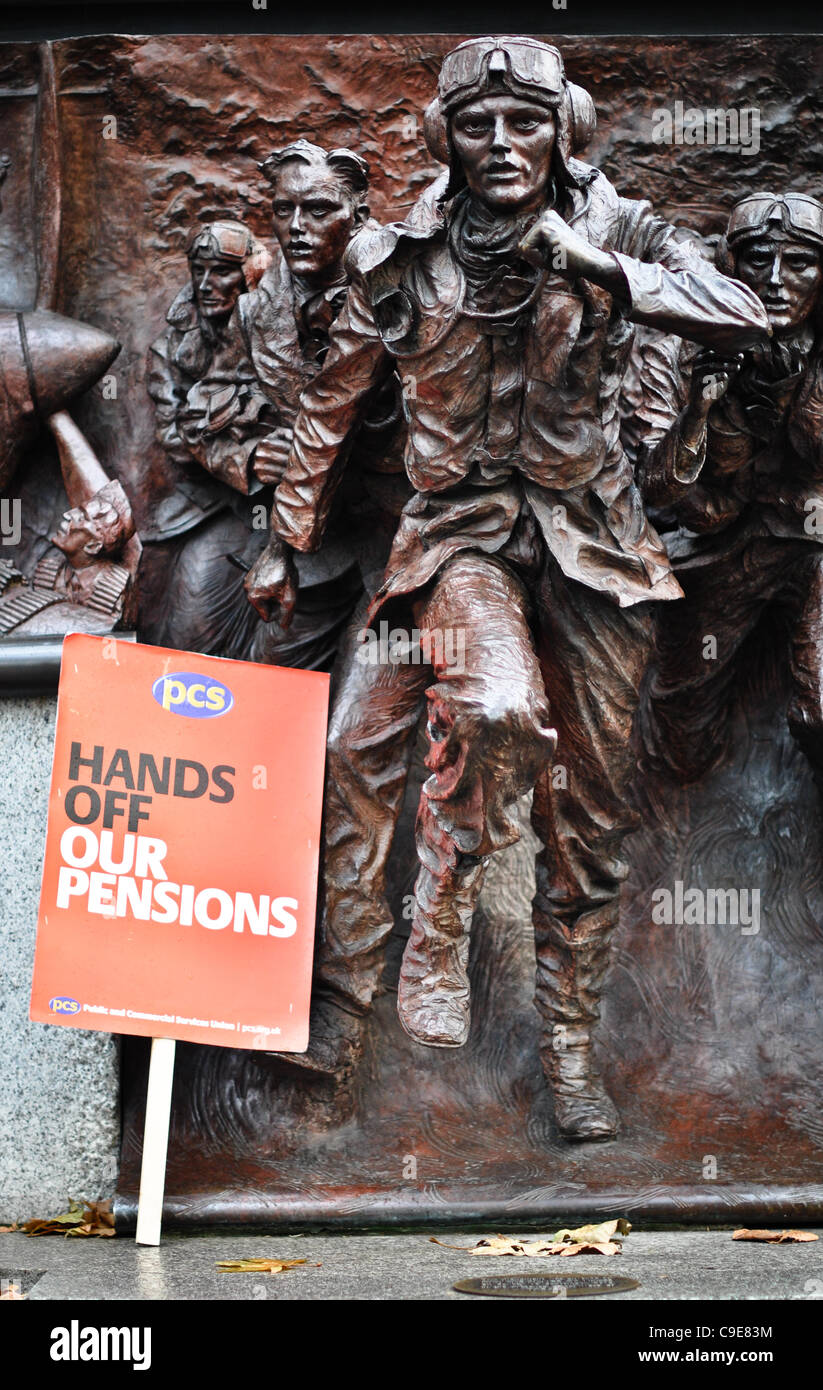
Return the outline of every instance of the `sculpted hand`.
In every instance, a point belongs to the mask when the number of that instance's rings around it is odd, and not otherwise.
[[[719,356],[714,350],[708,349],[697,354],[693,361],[689,401],[680,419],[680,438],[689,450],[698,450],[705,437],[706,424],[712,405],[724,396],[743,362],[743,354],[730,357]]]
[[[713,403],[725,396],[730,384],[741,368],[743,361],[743,353],[726,358],[707,348],[696,356],[693,362],[691,384],[690,408],[696,412],[707,414]]]
[[[264,622],[276,621],[285,632],[291,624],[297,599],[298,579],[291,552],[281,541],[271,536],[267,545],[245,578],[245,589],[250,602]]]
[[[261,483],[278,485],[284,473],[292,447],[293,431],[287,427],[278,427],[272,433],[261,440],[255,448],[253,458],[253,472]]]
[[[527,260],[540,267],[554,270],[570,281],[580,276],[599,284],[604,283],[604,275],[609,281],[620,275],[619,269],[610,256],[593,246],[552,209],[544,212],[520,243],[520,252]]]

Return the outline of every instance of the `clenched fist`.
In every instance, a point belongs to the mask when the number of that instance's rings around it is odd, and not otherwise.
[[[255,448],[253,456],[253,472],[261,483],[275,485],[279,483],[285,471],[292,445],[293,431],[287,427],[279,427],[270,434],[261,440]]]
[[[285,632],[291,624],[297,599],[298,579],[291,552],[285,544],[275,537],[270,537],[269,541],[245,579],[245,589],[250,602],[264,622],[276,621]]]
[[[707,414],[713,402],[722,398],[726,393],[730,384],[741,368],[743,361],[743,354],[722,357],[713,350],[707,349],[695,355],[692,366],[691,387],[691,401],[692,407]]]
[[[609,289],[609,283],[620,275],[619,268],[609,255],[592,245],[552,209],[544,212],[520,243],[520,252],[527,260],[540,267],[554,270],[570,281],[581,276]]]

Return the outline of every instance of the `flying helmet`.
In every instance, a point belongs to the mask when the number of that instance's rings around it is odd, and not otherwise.
[[[555,47],[528,37],[481,37],[467,40],[444,57],[438,81],[438,93],[427,109],[424,119],[424,132],[428,149],[442,163],[453,164],[453,155],[449,133],[449,119],[455,110],[472,100],[500,89],[543,105],[556,112],[557,126],[556,153],[564,172],[568,176],[568,160],[585,147],[593,135],[596,123],[594,103],[587,90],[566,80],[561,54]]]
[[[811,196],[797,193],[776,194],[769,192],[760,192],[748,196],[736,204],[731,214],[725,237],[731,246],[742,240],[751,240],[776,226],[794,238],[811,242],[818,247],[823,246],[823,205]]]
[[[189,246],[187,254],[190,262],[197,253],[210,258],[239,263],[243,271],[246,287],[249,291],[255,288],[270,262],[271,257],[265,245],[254,236],[244,224],[230,220],[216,220],[201,227],[195,234]]]
[[[719,238],[715,253],[715,263],[724,274],[731,275],[735,274],[734,248],[765,234],[774,229],[782,230],[794,239],[810,243],[817,249],[823,248],[823,205],[811,196],[797,193],[778,194],[765,191],[747,195],[733,207],[725,233]]]

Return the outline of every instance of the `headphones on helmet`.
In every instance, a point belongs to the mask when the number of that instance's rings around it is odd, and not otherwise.
[[[441,163],[450,164],[452,159],[448,126],[449,116],[443,98],[443,80],[447,75],[447,67],[463,69],[465,102],[482,93],[479,81],[484,71],[487,84],[493,65],[496,72],[509,71],[516,91],[539,100],[540,69],[546,67],[546,90],[553,86],[561,90],[559,101],[550,105],[557,114],[557,141],[564,161],[585,148],[596,128],[596,114],[592,97],[583,87],[567,81],[563,72],[561,55],[555,48],[531,39],[477,39],[466,41],[444,59],[439,94],[429,103],[424,116],[424,135],[428,149]],[[456,103],[452,100],[450,106],[465,104],[463,100]],[[447,78],[455,79],[450,70]]]

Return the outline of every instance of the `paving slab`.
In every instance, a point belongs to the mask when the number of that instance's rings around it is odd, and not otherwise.
[[[632,1231],[618,1257],[553,1257],[547,1258],[477,1257],[433,1243],[427,1233],[352,1235],[169,1235],[158,1248],[137,1247],[131,1238],[100,1239],[30,1238],[20,1233],[0,1234],[0,1278],[43,1270],[28,1296],[33,1301],[85,1300],[89,1301],[314,1300],[378,1301],[465,1300],[472,1297],[452,1290],[455,1281],[486,1274],[573,1273],[624,1275],[639,1281],[637,1290],[607,1296],[608,1301],[677,1300],[823,1300],[823,1241],[776,1246],[732,1241],[732,1229],[675,1231]],[[216,1267],[219,1260],[256,1257],[306,1260],[307,1264],[278,1275],[220,1273]],[[478,1237],[459,1232],[436,1236],[447,1245],[471,1246]]]

